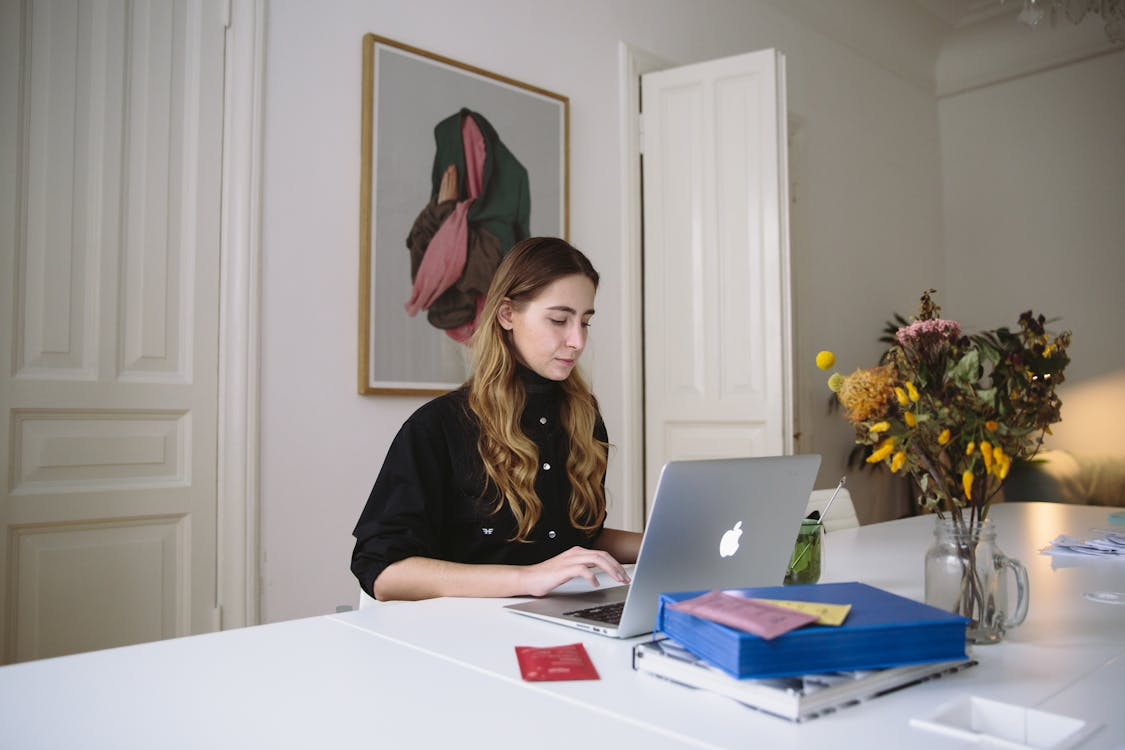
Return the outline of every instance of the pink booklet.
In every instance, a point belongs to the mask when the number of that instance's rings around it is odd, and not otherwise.
[[[694,598],[668,605],[672,609],[690,614],[757,635],[768,640],[818,620],[817,615],[797,611],[749,599],[729,595],[719,591],[712,591]]]

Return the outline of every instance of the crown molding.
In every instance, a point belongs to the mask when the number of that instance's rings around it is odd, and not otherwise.
[[[952,31],[942,43],[935,67],[936,94],[940,98],[952,96],[1104,54],[1125,52],[1125,48],[1110,42],[1106,36],[1101,18],[1092,15],[1077,25],[1064,20],[1051,27],[1032,29],[1016,21],[1014,16],[1005,14]]]
[[[934,66],[942,41],[951,26],[939,15],[924,8],[921,2],[904,2],[900,0],[789,0],[760,0],[803,26],[819,33],[896,76],[930,93],[935,90]]]
[[[950,30],[962,28],[985,21],[1000,15],[1010,15],[1014,16],[1018,9],[1016,2],[1011,5],[1003,5],[1000,0],[914,0],[917,4],[945,23]]]
[[[1125,51],[1107,39],[1101,17],[1091,14],[1078,26],[1062,19],[1054,26],[1031,29],[1017,21],[1021,0],[921,0],[832,0],[760,0],[790,18],[939,98],[947,97],[1104,54]]]

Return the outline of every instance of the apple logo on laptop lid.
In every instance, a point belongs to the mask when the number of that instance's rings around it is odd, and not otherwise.
[[[740,544],[740,538],[743,532],[741,528],[743,522],[739,521],[730,529],[725,532],[720,541],[719,548],[720,556],[725,558],[732,556],[737,552]]]

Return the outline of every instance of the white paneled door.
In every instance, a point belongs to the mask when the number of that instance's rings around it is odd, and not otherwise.
[[[4,478],[0,503],[0,641],[4,663],[216,630],[216,438],[225,2],[214,0],[2,0],[0,152],[3,179],[0,224],[0,332],[0,474]]]
[[[646,74],[642,78],[642,99],[646,496],[651,497],[662,465],[669,460],[792,453],[791,346],[785,80],[783,56],[774,49]]]

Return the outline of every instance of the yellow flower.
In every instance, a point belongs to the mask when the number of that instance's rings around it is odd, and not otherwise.
[[[897,472],[904,466],[906,459],[906,453],[903,451],[897,451],[892,459],[890,469],[892,472]]]
[[[839,392],[845,380],[844,376],[837,372],[830,376],[827,382],[830,389],[834,392]]]
[[[896,397],[900,405],[904,406],[908,404],[909,400],[905,392],[902,387],[897,387],[897,385],[894,389]]]
[[[825,371],[832,367],[835,362],[835,356],[831,351],[823,350],[816,355],[815,361],[818,368]]]
[[[866,460],[867,463],[877,463],[883,460],[894,451],[894,445],[895,441],[894,437],[888,437],[883,440]]]
[[[1011,458],[1005,454],[1001,454],[1001,456],[997,461],[997,466],[995,474],[1001,481],[1005,480],[1009,472],[1011,465]]]
[[[949,443],[951,438],[951,431],[947,428],[942,430],[938,437],[938,443],[943,446]]]
[[[967,445],[965,451],[965,456],[970,456],[974,453],[976,446],[975,442],[971,441]]]
[[[857,425],[881,417],[887,413],[890,400],[894,395],[891,383],[892,370],[887,364],[867,369],[858,369],[846,377],[837,394],[839,400],[846,410],[848,419]]]
[[[887,431],[890,427],[889,422],[885,421],[880,421],[870,426],[869,432],[878,434]]]
[[[995,432],[998,428],[998,422],[994,420],[989,420],[985,422],[985,426],[988,431]]]
[[[909,381],[905,384],[911,401],[916,402],[920,399],[920,395],[917,389],[913,383]]]
[[[981,441],[980,446],[979,446],[986,470],[990,472],[992,468],[993,460],[993,446],[987,441]]]
[[[917,419],[914,413],[909,411],[904,413],[904,420],[908,427],[916,427],[917,423]]]
[[[1003,450],[1001,446],[994,446],[992,453],[993,462],[992,473],[1002,481],[1006,478],[1007,474],[1010,469],[1011,459]]]
[[[962,484],[966,498],[966,499],[971,501],[972,497],[972,486],[974,478],[973,471],[967,470],[962,473]]]
[[[1049,358],[1054,351],[1057,346],[1053,343],[1044,347],[1043,356]]]

